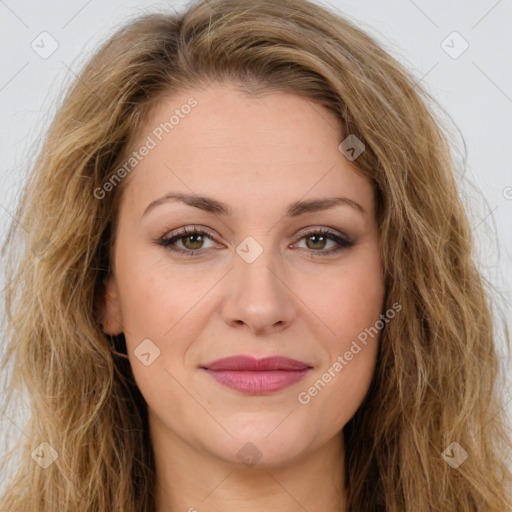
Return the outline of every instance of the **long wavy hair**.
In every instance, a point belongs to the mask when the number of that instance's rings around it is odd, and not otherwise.
[[[125,179],[102,200],[94,193],[114,177],[150,110],[167,95],[234,79],[249,95],[277,91],[297,94],[337,114],[346,134],[354,134],[365,144],[365,151],[352,163],[375,185],[380,242],[386,287],[384,311],[397,301],[404,308],[381,332],[376,370],[365,400],[345,428],[348,501],[350,511],[501,512],[512,509],[510,490],[511,476],[506,456],[510,451],[497,346],[496,313],[500,308],[478,266],[468,214],[457,184],[449,133],[434,114],[436,102],[409,71],[353,22],[307,0],[208,0],[190,5],[181,13],[161,12],[139,16],[119,29],[90,59],[62,99],[24,187],[2,251],[6,257],[5,352],[2,363],[6,393],[4,415],[12,420],[24,393],[31,413],[17,424],[23,433],[4,457],[13,474],[0,502],[0,512],[108,511],[149,512],[155,509],[155,466],[148,429],[146,404],[136,385],[125,352],[125,336],[105,336],[99,323],[105,278],[109,275],[118,207]],[[455,469],[441,455],[455,441],[468,453],[468,459]],[[35,462],[34,452],[45,441],[59,457],[46,469]],[[505,342],[509,347],[509,334],[504,324]]]

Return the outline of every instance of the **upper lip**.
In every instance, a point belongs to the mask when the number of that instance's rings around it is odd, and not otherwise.
[[[251,356],[245,355],[238,355],[219,359],[202,366],[202,368],[218,371],[248,371],[283,370],[302,370],[312,368],[308,364],[298,360],[282,356],[266,357],[261,359],[257,359]]]

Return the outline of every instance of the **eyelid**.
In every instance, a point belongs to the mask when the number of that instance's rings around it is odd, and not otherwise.
[[[168,241],[177,238],[177,239],[184,238],[191,235],[197,234],[206,235],[214,241],[216,241],[218,237],[214,234],[212,230],[201,225],[190,225],[179,228],[175,230],[171,230],[165,234],[161,237],[157,238],[157,241]]]
[[[350,237],[344,233],[340,231],[330,227],[326,226],[313,226],[305,229],[297,234],[301,234],[301,238],[310,234],[313,234],[321,232],[327,234],[331,234],[343,239],[348,242],[350,241]]]

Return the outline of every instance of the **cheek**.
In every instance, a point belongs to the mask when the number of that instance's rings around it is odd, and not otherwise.
[[[120,275],[124,331],[131,366],[136,383],[149,406],[155,410],[164,410],[172,417],[182,414],[183,403],[190,403],[190,397],[181,384],[186,381],[185,355],[192,341],[198,338],[204,326],[200,320],[208,317],[200,301],[209,287],[186,277],[183,273],[173,269],[159,261],[151,263],[133,254],[125,260],[127,273]],[[150,353],[148,365],[144,364],[142,354]],[[141,346],[147,347],[142,351]]]
[[[298,400],[311,415],[321,417],[327,435],[335,433],[347,423],[361,404],[367,392],[373,376],[382,324],[381,319],[385,290],[378,252],[373,249],[361,252],[328,280],[323,281],[322,292],[309,295],[311,307],[328,327],[329,335],[321,337],[321,341],[328,357],[319,372],[301,390]]]
[[[193,267],[181,264],[171,265],[164,249],[151,248],[151,250],[134,250],[125,253],[118,258],[119,267],[118,278],[125,330],[133,342],[140,338],[151,337],[160,340],[174,335],[188,320],[187,315],[193,310],[199,312],[201,299],[214,284],[215,280],[211,273],[194,271]]]
[[[336,299],[325,320],[334,334],[322,338],[323,347],[328,356],[322,366],[312,379],[307,382],[299,392],[298,401],[310,417],[319,417],[322,421],[310,425],[314,435],[326,439],[340,431],[355,413],[361,404],[369,388],[374,373],[381,329],[380,316],[382,312],[383,287],[374,281],[358,276],[354,272],[341,293],[332,291]],[[360,288],[361,283],[366,283],[369,288]]]
[[[304,282],[303,296],[307,298],[307,303],[310,307],[326,325],[329,336],[324,337],[331,353],[334,349],[338,352],[347,350],[351,340],[356,338],[363,330],[375,324],[381,315],[384,301],[384,282],[377,250],[373,247],[354,253],[348,258],[343,266],[323,275],[321,280],[315,282],[315,288],[311,288],[311,282]]]
[[[302,390],[299,396],[299,402],[304,409],[304,413],[310,418],[317,417],[319,421],[310,423],[310,427],[313,431],[314,437],[327,439],[339,432],[350,420],[362,403],[370,385],[375,368],[375,360],[378,344],[378,335],[366,347],[359,343],[359,348],[353,348],[354,353],[349,361],[346,356],[347,351],[340,352],[328,367],[323,368],[323,373],[319,373],[314,381],[308,383],[309,387]],[[353,353],[349,348],[348,352]]]

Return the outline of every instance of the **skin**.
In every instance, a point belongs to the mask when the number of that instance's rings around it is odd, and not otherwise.
[[[104,331],[109,334],[124,332],[135,380],[148,405],[150,432],[156,458],[158,511],[261,511],[346,510],[343,428],[360,405],[368,389],[375,367],[379,336],[374,337],[308,404],[299,403],[298,394],[309,389],[365,329],[374,325],[383,311],[384,287],[372,185],[337,148],[345,136],[336,117],[325,108],[291,93],[270,93],[255,99],[238,90],[234,83],[227,82],[165,98],[150,115],[135,147],[139,147],[156,127],[193,96],[199,103],[152,149],[129,175],[120,206],[112,275],[107,284],[103,314]],[[221,385],[199,367],[221,357],[241,354],[259,357],[282,355],[304,361],[314,367],[302,381],[273,394],[251,396]],[[232,216],[221,216],[177,201],[164,202],[143,215],[148,204],[172,191],[207,195],[230,205]],[[365,212],[344,204],[294,217],[283,216],[292,202],[343,195],[359,204]],[[193,256],[179,255],[158,244],[158,240],[185,226],[205,228],[214,236],[196,239],[185,236],[175,242],[173,247],[204,252]],[[305,228],[323,228],[354,241],[354,245],[328,255],[337,242],[304,235]],[[235,250],[250,235],[264,249],[257,259],[249,264]],[[133,353],[145,338],[160,350],[160,355],[146,367]],[[251,467],[238,455],[241,450],[259,460]]]

